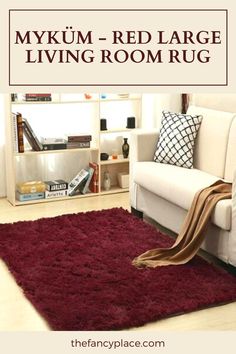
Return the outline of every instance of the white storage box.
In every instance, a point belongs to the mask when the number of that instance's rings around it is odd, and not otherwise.
[[[117,174],[118,178],[118,181],[119,187],[124,188],[128,188],[129,186],[129,174],[126,172],[121,172]]]

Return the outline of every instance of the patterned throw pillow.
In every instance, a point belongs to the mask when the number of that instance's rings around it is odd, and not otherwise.
[[[163,111],[163,117],[161,125],[160,134],[157,146],[157,149],[154,156],[154,161],[157,162],[174,165],[187,168],[193,168],[193,151],[195,139],[202,120],[202,116],[194,116],[186,114],[180,114]]]

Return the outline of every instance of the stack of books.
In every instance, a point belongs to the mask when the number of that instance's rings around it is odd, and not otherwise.
[[[44,182],[42,181],[27,181],[29,182],[18,183],[16,186],[16,199],[23,202],[24,201],[36,200],[40,199],[44,199],[45,195],[45,191],[46,187]]]
[[[52,99],[51,94],[45,93],[26,93],[24,97],[25,101],[39,102],[41,101],[45,102],[46,101],[51,101]]]
[[[62,197],[66,197],[68,194],[68,183],[65,181],[60,179],[58,180],[54,180],[46,181],[44,182],[46,187],[45,193],[45,197],[46,199]]]
[[[68,139],[67,146],[68,149],[85,148],[90,148],[90,143],[92,139],[92,136],[90,135],[69,135],[67,139]]]

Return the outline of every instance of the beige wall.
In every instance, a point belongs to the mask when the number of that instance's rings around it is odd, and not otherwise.
[[[232,112],[236,112],[236,93],[232,94],[192,94],[190,103],[195,104],[193,105],[219,110]]]
[[[4,95],[0,94],[0,197],[5,196],[6,192],[5,170],[5,155],[4,151],[5,133],[4,122],[5,118],[4,105]]]
[[[169,110],[175,112],[181,112],[181,94],[143,94],[142,125],[143,128],[159,128],[161,120],[163,110]]]

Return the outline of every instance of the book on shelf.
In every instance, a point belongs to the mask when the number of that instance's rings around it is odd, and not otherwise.
[[[56,138],[50,137],[41,137],[40,142],[41,140],[42,145],[42,149],[46,151],[49,150],[57,150],[66,149],[67,147],[67,140],[64,140],[66,139],[60,137]]]
[[[33,150],[37,151],[41,151],[43,148],[43,147],[33,130],[31,126],[26,118],[23,118],[23,128],[24,134],[27,139]]]
[[[67,140],[61,137],[56,137],[58,138],[52,137],[41,137],[40,140],[41,143],[44,144],[66,144],[67,142]]]
[[[52,191],[67,190],[68,188],[68,183],[65,181],[60,179],[58,180],[54,180],[46,181],[44,182],[46,187],[46,190],[52,192]]]
[[[57,198],[66,197],[68,194],[68,190],[66,189],[63,190],[51,191],[46,190],[45,193],[45,199]]]
[[[23,193],[19,193],[17,190],[16,194],[16,198],[17,200],[22,202],[25,201],[36,200],[40,199],[44,199],[45,197],[45,193],[43,192],[29,193],[25,194]]]
[[[51,93],[27,93],[26,92],[25,97],[51,97]]]
[[[79,173],[69,182],[68,191],[68,195],[71,196],[75,195],[79,190],[79,187],[82,182],[89,177],[89,172],[85,169],[81,169]]]
[[[90,148],[90,141],[86,141],[88,142],[68,142],[67,145],[67,149],[85,148]]]
[[[67,136],[68,143],[77,142],[90,142],[92,140],[92,136],[90,135],[71,135]]]
[[[92,179],[94,173],[94,169],[93,167],[89,167],[85,170],[87,170],[89,174],[87,179],[86,179],[84,183],[80,184],[79,189],[82,194],[85,194],[90,191],[89,187],[91,179]]]
[[[89,162],[89,167],[92,167],[94,170],[94,172],[89,185],[89,190],[93,193],[98,193],[99,191],[99,167],[97,163],[93,162]]]
[[[18,138],[17,125],[17,121],[16,114],[14,113],[12,113],[12,124],[13,122],[12,127],[13,141],[14,147],[13,145],[14,151],[18,153],[19,152],[18,147]]]
[[[46,151],[51,150],[62,150],[67,148],[67,144],[65,143],[52,143],[50,144],[42,144],[42,150]]]
[[[18,151],[19,153],[23,153],[24,151],[24,142],[23,125],[23,121],[22,114],[20,113],[16,113],[16,119],[17,133]]]
[[[20,193],[27,194],[39,192],[44,192],[46,188],[46,186],[44,182],[42,181],[26,181],[28,182],[24,182],[18,183],[16,185],[16,190]]]
[[[27,102],[48,102],[52,100],[51,97],[29,97],[24,100]]]

